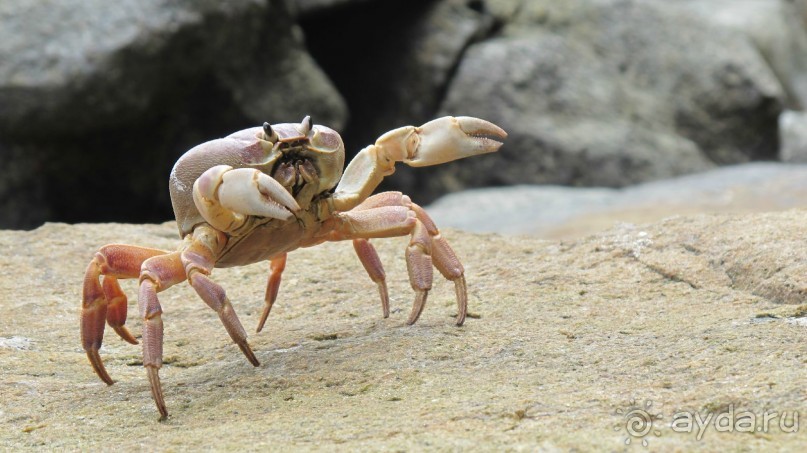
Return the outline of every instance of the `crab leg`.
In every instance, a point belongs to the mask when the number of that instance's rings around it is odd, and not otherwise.
[[[463,267],[453,250],[442,236],[432,220],[421,207],[411,202],[408,197],[398,192],[385,192],[371,197],[351,211],[336,213],[334,218],[337,223],[334,227],[337,234],[332,236],[332,240],[374,238],[407,235],[411,236],[406,252],[406,259],[410,282],[416,294],[413,309],[407,322],[411,325],[417,321],[422,311],[432,284],[432,267],[436,267],[445,278],[454,282],[458,309],[456,325],[463,325],[467,312],[467,294]]]
[[[279,292],[279,288],[281,281],[282,274],[285,268],[287,256],[284,252],[283,254],[270,260],[270,274],[268,279],[265,297],[265,305],[256,331],[261,332]]]
[[[103,341],[105,321],[126,341],[136,345],[137,341],[125,326],[127,311],[127,301],[117,282],[117,278],[136,278],[140,273],[141,264],[149,258],[168,253],[164,251],[128,245],[110,244],[100,248],[88,266],[84,277],[81,318],[81,331],[82,345],[95,372],[104,382],[110,385],[114,382],[107,372],[100,357],[99,350]],[[104,276],[103,287],[99,280],[102,274]]]
[[[389,301],[388,290],[386,284],[386,277],[384,269],[379,257],[373,245],[366,239],[359,238],[353,240],[353,246],[363,266],[373,282],[377,284],[382,305],[383,318],[389,318]]]
[[[236,343],[253,366],[259,366],[259,362],[247,342],[247,335],[238,317],[223,288],[208,277],[214,267],[215,260],[214,251],[218,246],[221,234],[205,226],[195,229],[190,244],[182,253],[182,262],[191,285],[203,301],[218,314],[220,319],[231,338]]]
[[[140,283],[138,297],[138,304],[143,323],[142,341],[143,345],[143,363],[147,371],[153,398],[161,415],[161,419],[165,419],[168,415],[159,378],[159,370],[162,366],[163,352],[163,334],[162,309],[156,294],[186,279],[186,275],[180,257],[180,251],[168,254],[154,257],[147,260],[143,263],[140,275]]]

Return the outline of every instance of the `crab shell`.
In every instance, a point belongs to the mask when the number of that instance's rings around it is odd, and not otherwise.
[[[311,119],[307,117],[300,123],[287,123],[271,125],[272,136],[267,136],[266,128],[258,127],[241,130],[221,139],[210,141],[196,146],[179,158],[171,172],[169,182],[170,195],[175,216],[181,238],[191,233],[195,226],[205,222],[194,202],[192,191],[194,183],[206,170],[218,165],[227,165],[233,168],[253,168],[271,176],[277,165],[285,159],[307,158],[313,163],[318,175],[319,186],[316,193],[320,194],[332,190],[340,180],[344,166],[345,154],[344,144],[339,134],[326,126],[318,125],[311,126]]]

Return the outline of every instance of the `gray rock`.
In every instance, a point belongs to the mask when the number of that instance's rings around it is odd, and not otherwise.
[[[781,152],[781,158],[784,162],[803,163],[807,163],[807,112],[784,111],[779,119],[780,140]]]
[[[807,166],[770,163],[752,163],[719,168],[705,173],[689,175],[667,180],[650,182],[620,189],[598,188],[576,188],[553,186],[520,186],[469,190],[444,196],[426,208],[439,226],[458,228],[469,231],[535,235],[546,238],[569,238],[604,230],[620,222],[645,223],[673,216],[715,212],[761,212],[807,207]]]
[[[297,103],[301,112],[311,111],[338,127],[344,123],[346,111],[342,100],[310,60],[300,56],[305,51],[300,40],[291,36],[292,27],[282,0],[261,1],[257,0],[178,2],[128,0],[114,3],[96,0],[41,1],[35,0],[11,0],[0,3],[0,106],[0,130],[6,140],[14,136],[34,136],[79,133],[142,120],[159,97],[166,96],[206,77],[220,77],[227,88],[235,91],[235,101],[246,117],[254,121],[280,119],[272,110],[260,111],[255,105],[266,107],[261,98],[262,92],[285,91],[287,103]],[[274,85],[255,83],[259,78],[267,76]],[[299,90],[299,82],[308,82],[307,90]],[[288,73],[300,65],[296,75]]]
[[[0,228],[32,227],[44,220],[93,221],[121,218],[128,211],[141,219],[162,220],[170,217],[167,187],[168,174],[176,158],[192,146],[265,121],[278,122],[298,121],[310,113],[318,123],[341,129],[347,120],[347,108],[342,98],[305,49],[300,33],[282,0],[188,1],[129,0],[118,2],[91,0],[44,1],[32,0],[0,1],[0,152],[0,208],[13,213],[0,216]]]
[[[292,8],[293,12],[297,15],[303,16],[313,14],[327,13],[339,8],[346,7],[360,7],[364,4],[369,2],[371,0],[289,0],[289,3]]]
[[[726,164],[776,156],[776,120],[782,108],[783,94],[777,79],[752,44],[741,35],[660,3],[615,0],[595,2],[575,1],[566,2],[528,1],[509,18],[501,37],[472,45],[462,60],[442,106],[442,113],[476,115],[493,121],[511,133],[507,143],[497,155],[468,160],[459,165],[438,170],[431,179],[446,187],[445,180],[457,182],[451,189],[492,184],[538,183],[617,186],[708,169],[713,163]],[[502,7],[495,14],[508,14]]]
[[[696,13],[705,20],[728,27],[750,38],[768,62],[783,86],[788,97],[788,103],[791,108],[800,109],[807,108],[807,25],[801,20],[807,15],[807,2],[800,6],[788,0],[712,0],[708,1],[696,0],[685,0],[667,3]]]

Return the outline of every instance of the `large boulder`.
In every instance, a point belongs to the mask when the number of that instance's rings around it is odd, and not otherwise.
[[[807,112],[799,111],[784,111],[780,117],[779,121],[781,150],[781,158],[784,162],[801,163],[807,163]]]
[[[138,121],[164,96],[211,76],[233,95],[236,105],[245,117],[255,122],[286,120],[291,109],[295,117],[309,112],[338,127],[344,123],[346,111],[342,100],[306,53],[300,39],[294,36],[292,23],[282,1],[241,0],[229,2],[165,2],[156,0],[115,2],[76,0],[53,2],[14,0],[0,4],[0,38],[0,129],[5,137],[46,135],[69,134]],[[277,91],[285,93],[285,103],[277,102],[258,110],[255,106]],[[294,110],[287,105],[299,104]]]
[[[37,181],[36,190],[11,190],[0,186],[0,211],[30,205],[32,214],[0,217],[0,227],[31,226],[51,217],[69,221],[109,219],[128,211],[137,218],[164,219],[171,215],[167,195],[167,176],[176,158],[193,145],[265,121],[298,121],[310,113],[320,122],[341,129],[348,118],[345,102],[307,52],[284,0],[186,1],[129,0],[118,2],[75,0],[60,1],[12,0],[0,2],[0,147],[3,153],[0,179]]]
[[[514,2],[494,2],[493,10],[507,21],[498,38],[471,45],[460,63],[441,108],[442,113],[479,116],[496,122],[511,133],[507,143],[498,154],[438,169],[423,183],[454,188],[495,184],[532,183],[617,186],[707,169],[715,164],[729,164],[777,156],[777,118],[783,107],[784,95],[778,80],[749,38],[663,3],[618,0],[588,1],[579,0],[565,2],[543,1],[522,2],[520,8],[505,9]]]
[[[807,18],[807,3],[798,4],[792,1],[782,0],[682,0],[671,4],[697,14],[705,20],[727,27],[749,37],[765,58],[780,81],[787,95],[788,104],[792,108],[807,109],[807,23],[803,19]]]

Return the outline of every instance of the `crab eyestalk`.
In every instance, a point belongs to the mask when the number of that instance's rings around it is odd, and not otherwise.
[[[278,140],[278,136],[276,132],[271,127],[270,123],[266,122],[265,121],[263,125],[264,139],[266,140],[274,143]]]
[[[307,135],[311,130],[313,126],[313,122],[310,115],[308,115],[302,120],[301,124],[301,128],[302,128],[301,132],[303,135]]]

